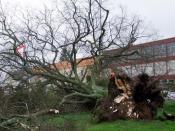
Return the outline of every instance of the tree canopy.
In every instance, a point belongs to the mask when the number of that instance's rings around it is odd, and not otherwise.
[[[63,11],[57,5],[52,9],[45,7],[45,9],[38,12],[36,10],[36,14],[26,13],[20,16],[20,20],[14,21],[5,13],[3,8],[1,8],[0,19],[0,39],[1,43],[0,56],[0,70],[9,75],[13,80],[14,76],[12,72],[21,70],[24,71],[28,79],[35,76],[42,77],[46,83],[55,85],[59,89],[68,90],[69,92],[60,103],[61,104],[65,102],[73,102],[71,98],[77,96],[82,98],[74,102],[84,103],[102,97],[104,92],[104,88],[100,88],[95,81],[100,78],[100,73],[102,70],[102,60],[112,58],[124,59],[124,57],[138,52],[126,52],[130,47],[137,40],[143,37],[149,37],[151,36],[145,33],[145,28],[143,28],[143,21],[137,16],[128,16],[124,9],[121,7],[121,14],[113,17],[109,17],[109,11],[100,0],[71,0],[64,2]],[[92,59],[94,63],[93,66],[82,67],[81,76],[79,72],[79,65],[83,60]],[[107,55],[103,53],[106,49],[117,48],[121,50],[115,54],[111,54]],[[25,55],[23,56],[16,50],[21,44],[25,44]],[[69,63],[70,69],[64,69],[57,65],[60,61]],[[85,79],[88,72],[87,70],[89,70],[91,77],[91,82],[86,82]],[[80,57],[81,55],[81,59],[77,59]]]

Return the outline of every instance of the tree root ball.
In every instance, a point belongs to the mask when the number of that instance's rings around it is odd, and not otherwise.
[[[111,77],[108,86],[108,97],[104,98],[101,100],[97,102],[94,112],[94,117],[97,122],[108,121],[113,121],[119,119],[145,119],[150,120],[155,118],[157,111],[158,107],[163,107],[164,99],[162,95],[161,94],[161,90],[158,86],[157,81],[145,74],[144,73],[139,75],[133,80],[130,78],[126,77],[120,76],[120,80],[115,80],[119,78],[118,76]],[[116,83],[119,81],[121,83]],[[121,86],[123,87],[118,87]]]

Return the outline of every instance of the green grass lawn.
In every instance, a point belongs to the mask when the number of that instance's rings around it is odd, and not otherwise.
[[[67,122],[71,122],[74,126],[75,130],[82,131],[175,131],[175,121],[166,121],[154,120],[150,121],[138,120],[119,120],[112,122],[95,123],[92,119],[91,114],[89,113],[78,113],[74,114],[65,114],[53,117],[47,116],[43,118],[43,122],[45,123],[57,125],[63,125]],[[164,108],[167,111],[173,113],[175,113],[175,101],[167,101]],[[161,111],[159,111],[159,116],[161,115]]]

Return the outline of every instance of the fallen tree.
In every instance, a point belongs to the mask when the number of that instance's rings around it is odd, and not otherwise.
[[[157,111],[157,109],[163,107],[164,102],[164,98],[161,94],[161,90],[157,85],[157,81],[145,74],[144,73],[139,75],[133,80],[125,75],[112,75],[108,86],[108,97],[103,99],[97,103],[94,113],[94,115],[95,119],[99,122],[104,121],[110,121],[120,119],[148,119],[150,120],[155,118]]]
[[[0,124],[0,131],[1,129],[6,130],[4,129],[9,130],[14,127],[17,127],[30,130],[32,131],[35,130],[33,129],[38,130],[40,125],[39,124],[35,126],[28,125],[24,123],[24,119],[29,120],[35,119],[40,116],[42,115],[51,114],[59,114],[59,110],[55,109],[45,109],[34,113],[23,115],[15,115],[8,117],[10,118],[4,118],[0,120],[2,120]]]
[[[35,13],[29,13],[20,15],[13,18],[18,20],[12,20],[8,15],[6,8],[0,10],[0,39],[1,41],[0,46],[2,47],[0,50],[0,71],[6,74],[11,79],[16,80],[16,84],[20,82],[30,84],[31,79],[37,80],[38,77],[44,80],[44,85],[54,85],[56,89],[54,90],[65,90],[67,93],[60,102],[60,106],[64,103],[86,103],[94,101],[102,97],[105,92],[104,88],[97,85],[96,80],[100,78],[100,73],[102,69],[102,64],[105,59],[114,58],[117,60],[123,60],[127,57],[139,53],[136,51],[128,52],[129,49],[135,41],[146,37],[150,38],[151,34],[147,34],[143,25],[143,21],[139,17],[127,15],[127,13],[121,7],[121,14],[111,18],[109,15],[109,10],[105,8],[105,3],[99,0],[72,0],[64,2],[63,9],[62,11],[55,2],[52,9],[45,7],[45,9]],[[114,54],[104,54],[104,50],[110,49],[115,47],[121,49]],[[14,75],[14,71],[18,74],[23,71],[24,76],[20,78],[20,75]],[[85,81],[87,75],[90,75],[91,79],[89,83]],[[92,64],[87,65],[82,68],[81,65],[88,62]],[[78,59],[79,56],[85,57],[81,59]],[[22,18],[19,21],[18,17]]]

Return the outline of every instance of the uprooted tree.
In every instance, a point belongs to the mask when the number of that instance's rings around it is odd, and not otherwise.
[[[6,73],[13,79],[21,81],[22,77],[18,78],[11,72],[22,70],[27,74],[23,83],[27,82],[27,78],[38,76],[43,78],[46,85],[49,84],[55,85],[56,88],[66,90],[68,93],[59,104],[65,103],[85,103],[102,97],[104,93],[104,89],[99,87],[94,80],[99,79],[102,68],[102,60],[114,57],[120,59],[138,52],[133,52],[127,53],[128,48],[139,38],[149,36],[144,34],[145,29],[142,26],[142,21],[136,16],[127,16],[124,10],[121,7],[121,15],[115,17],[110,19],[109,12],[99,0],[92,0],[82,1],[80,0],[76,1],[72,0],[66,3],[65,1],[63,11],[57,6],[53,9],[46,8],[43,10],[31,15],[30,13],[24,14],[20,17],[21,21],[15,17],[12,22],[11,20],[6,14],[2,6],[0,20],[1,29],[0,27],[1,50],[0,54],[1,66],[0,70]],[[63,66],[67,65],[70,67],[69,70],[60,69],[57,63],[59,63],[61,51],[67,49],[69,53],[65,55],[67,60],[62,62]],[[92,59],[93,63],[93,66],[82,69],[82,74],[80,77],[78,66],[82,61],[88,59]],[[109,55],[103,55],[103,50],[113,48],[111,47],[120,48],[120,51],[115,54]],[[24,44],[26,45],[25,53],[21,55],[17,50],[19,46]],[[90,75],[91,77],[90,82],[85,82],[86,75],[89,71],[90,69]],[[90,57],[88,57],[77,60],[78,55]],[[80,98],[74,101],[73,97]]]

